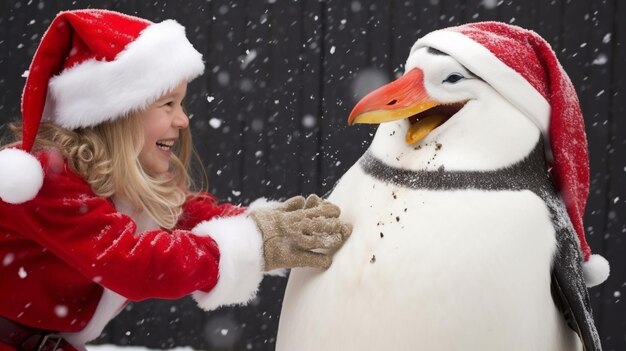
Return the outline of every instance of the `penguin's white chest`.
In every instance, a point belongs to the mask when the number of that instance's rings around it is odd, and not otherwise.
[[[573,334],[567,333],[550,296],[550,268],[555,245],[554,231],[547,208],[541,199],[529,191],[438,191],[407,189],[384,183],[363,173],[357,164],[344,176],[329,198],[342,208],[342,219],[353,224],[353,235],[335,255],[332,266],[325,272],[309,269],[294,269],[291,273],[284,301],[277,342],[277,350],[558,350]]]

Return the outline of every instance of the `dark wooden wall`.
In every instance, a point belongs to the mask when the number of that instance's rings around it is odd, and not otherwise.
[[[625,244],[626,226],[626,47],[626,3],[619,0],[475,0],[453,1],[440,0],[346,1],[332,0],[162,1],[68,1],[18,0],[0,2],[0,132],[5,131],[4,123],[19,117],[19,104],[24,72],[46,27],[57,11],[82,7],[108,8],[158,21],[172,17],[186,26],[189,38],[204,55],[207,66],[206,74],[191,85],[188,103],[196,145],[208,169],[210,190],[224,199],[245,204],[258,197],[283,198],[302,193],[325,193],[368,147],[375,127],[361,126],[346,128],[345,119],[357,99],[363,94],[401,74],[408,50],[416,39],[434,29],[472,21],[497,20],[512,23],[535,30],[550,42],[578,90],[586,121],[591,159],[592,187],[586,214],[586,225],[592,249],[610,259],[613,272],[607,283],[591,290],[597,323],[605,350],[626,350],[626,268]],[[273,350],[285,278],[271,278],[264,281],[260,295],[250,306],[224,309],[211,313],[200,312],[188,298],[177,302],[153,301],[133,304],[107,328],[100,342],[143,345],[160,348],[189,345],[197,349],[230,350]]]

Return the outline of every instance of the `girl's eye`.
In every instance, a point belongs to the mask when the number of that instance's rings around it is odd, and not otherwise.
[[[173,101],[168,101],[164,103],[163,106],[166,106],[171,107],[175,104],[174,103]]]
[[[445,83],[455,83],[465,78],[462,74],[458,73],[454,72],[456,73],[452,73],[442,82]]]

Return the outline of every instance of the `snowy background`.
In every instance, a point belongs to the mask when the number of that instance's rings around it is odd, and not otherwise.
[[[606,350],[626,350],[626,305],[620,296],[626,292],[626,261],[624,237],[626,230],[626,103],[626,51],[624,46],[626,35],[626,5],[621,0],[477,0],[455,1],[433,0],[350,0],[263,0],[229,1],[207,0],[179,1],[74,1],[12,0],[0,2],[0,133],[4,132],[6,123],[19,117],[19,102],[25,71],[44,30],[57,11],[84,7],[113,9],[157,21],[172,17],[186,26],[191,42],[205,55],[207,74],[192,83],[187,103],[196,144],[209,175],[209,189],[225,200],[246,204],[258,197],[284,198],[301,193],[325,193],[368,147],[375,126],[346,127],[345,119],[356,101],[364,94],[402,74],[404,60],[413,41],[436,28],[482,20],[500,20],[533,29],[550,42],[577,88],[586,120],[591,158],[592,187],[585,219],[591,248],[611,260],[613,273],[607,283],[590,291],[599,330]],[[143,346],[154,349],[254,350],[273,350],[285,278],[269,278],[264,282],[259,296],[250,306],[223,309],[212,313],[202,313],[189,298],[174,302],[152,301],[132,304],[111,324],[97,343]],[[109,346],[92,350],[109,350]]]

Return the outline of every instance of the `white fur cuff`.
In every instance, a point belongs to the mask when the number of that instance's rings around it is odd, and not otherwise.
[[[220,253],[219,271],[217,284],[210,292],[206,293],[197,291],[192,295],[202,309],[213,310],[221,306],[236,304],[244,304],[250,301],[256,294],[260,283],[263,278],[263,269],[264,265],[261,234],[254,221],[245,214],[236,216],[214,219],[200,223],[191,231],[197,235],[210,235],[217,243]]]
[[[262,197],[257,199],[250,204],[247,209],[246,213],[249,213],[250,211],[265,208],[269,208],[278,206],[282,202],[269,200],[267,199]]]

